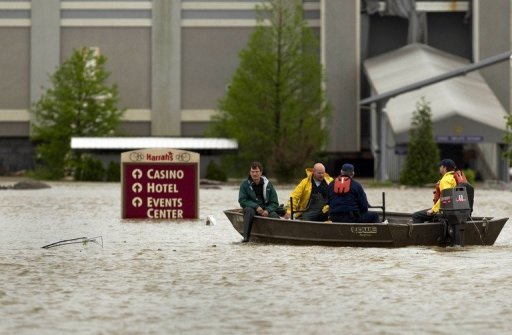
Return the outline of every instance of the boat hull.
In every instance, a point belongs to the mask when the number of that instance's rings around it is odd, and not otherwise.
[[[386,218],[389,223],[370,223],[366,224],[354,223],[328,223],[308,221],[267,218],[258,216],[254,218],[250,241],[255,242],[283,244],[319,245],[364,247],[403,247],[415,245],[420,246],[446,246],[447,244],[442,237],[444,236],[444,226],[439,222],[416,224],[410,222],[411,214],[397,213],[387,213]],[[474,218],[467,223],[464,234],[464,245],[491,245],[495,242],[508,218],[497,219],[493,218]],[[223,211],[234,227],[242,236],[243,228],[243,215],[240,209]]]

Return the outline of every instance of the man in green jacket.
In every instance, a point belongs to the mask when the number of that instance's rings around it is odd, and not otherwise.
[[[255,215],[266,217],[280,218],[279,216],[275,211],[279,206],[277,194],[274,188],[268,179],[262,175],[263,168],[260,162],[252,162],[250,169],[250,176],[241,183],[239,193],[239,205],[243,208],[244,216],[244,223],[243,242],[249,242],[253,219]]]

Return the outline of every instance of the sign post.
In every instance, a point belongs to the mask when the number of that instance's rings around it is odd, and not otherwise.
[[[145,149],[121,153],[122,216],[123,219],[164,219],[168,220],[183,219],[197,219],[199,215],[198,205],[199,199],[199,161],[200,157],[198,153],[174,149]]]

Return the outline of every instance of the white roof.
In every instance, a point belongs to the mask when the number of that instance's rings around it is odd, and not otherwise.
[[[471,72],[464,76],[460,76],[391,98],[385,107],[385,111],[395,134],[406,132],[410,129],[412,115],[418,101],[423,97],[431,104],[432,116],[433,123],[455,117],[462,117],[493,128],[500,132],[506,129],[504,116],[508,115],[493,92],[478,72]],[[422,44],[412,44],[396,50],[366,60],[364,64],[367,75],[376,94],[380,94],[426,79],[442,74],[469,64],[468,60],[459,57]]]
[[[168,148],[188,150],[206,150],[210,149],[217,150],[234,150],[238,149],[238,144],[236,140],[221,138],[203,138],[181,137],[171,138],[173,137],[71,137],[71,149],[89,149],[104,150],[127,149],[131,150],[151,148]]]

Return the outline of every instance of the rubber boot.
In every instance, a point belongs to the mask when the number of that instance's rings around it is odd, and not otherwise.
[[[248,242],[250,238],[250,234],[251,234],[253,220],[255,216],[255,209],[249,207],[245,207],[243,212],[244,214],[243,238],[243,242]]]
[[[252,228],[252,220],[250,220],[245,222],[244,223],[243,239],[242,242],[244,243],[249,242],[251,232]]]

